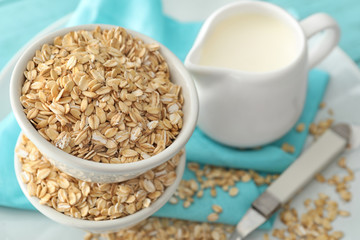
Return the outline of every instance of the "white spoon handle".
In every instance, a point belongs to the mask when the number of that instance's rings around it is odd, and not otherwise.
[[[347,142],[345,138],[341,136],[333,130],[329,129],[304,152],[274,183],[272,183],[266,191],[267,192],[274,196],[283,204],[289,200],[298,192],[312,180],[316,173],[320,172],[325,166],[329,164],[331,160],[338,155],[345,149]]]

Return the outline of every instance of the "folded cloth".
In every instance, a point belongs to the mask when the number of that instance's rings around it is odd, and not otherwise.
[[[226,167],[252,169],[264,172],[281,172],[295,160],[302,150],[307,134],[308,127],[314,118],[327,86],[328,80],[328,74],[314,69],[309,75],[307,97],[304,109],[299,121],[305,124],[306,128],[303,132],[299,133],[293,130],[281,139],[258,150],[241,150],[224,146],[208,138],[197,128],[186,147],[188,160],[204,164],[209,164]],[[144,0],[122,1],[112,0],[96,1],[82,0],[69,23],[69,25],[92,23],[101,23],[117,25],[135,30],[150,36],[167,46],[171,50],[183,61],[190,48],[202,23],[187,23],[179,22],[166,16],[162,13],[160,0]],[[181,201],[177,205],[167,204],[154,216],[170,217],[198,221],[207,221],[207,217],[211,210],[212,204],[217,204],[223,207],[223,212],[217,222],[235,224],[250,206],[252,201],[258,197],[261,192],[265,190],[265,186],[257,187],[254,181],[244,183],[239,181],[236,185],[240,192],[234,198],[220,188],[216,188],[217,192],[217,198],[211,197],[208,189],[204,191],[204,195],[201,199],[195,198],[195,202],[188,208],[184,208]],[[0,163],[0,205],[28,209],[33,209],[24,196],[17,184],[13,168],[13,150],[20,130],[12,114],[0,123],[0,156],[2,156]],[[284,141],[295,147],[295,154],[285,153],[280,147]],[[191,170],[185,169],[184,179],[196,179]],[[264,228],[271,228],[272,220],[263,225]]]

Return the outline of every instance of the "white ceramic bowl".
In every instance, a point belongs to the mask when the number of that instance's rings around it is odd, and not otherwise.
[[[26,68],[27,63],[34,55],[36,50],[46,43],[51,43],[56,36],[62,36],[71,31],[82,30],[93,30],[96,26],[100,26],[103,29],[110,29],[118,26],[108,25],[94,25],[83,25],[62,29],[40,37],[34,40],[32,44],[26,49],[18,61],[15,67],[11,78],[10,87],[10,94],[11,106],[17,121],[24,133],[51,162],[53,164],[62,171],[74,177],[82,180],[103,183],[124,181],[135,177],[163,163],[171,158],[181,150],[189,139],[195,129],[198,113],[198,98],[194,83],[191,77],[179,59],[169,50],[164,46],[149,37],[128,29],[125,29],[134,36],[140,38],[146,43],[157,43],[161,46],[160,51],[166,60],[170,69],[171,81],[181,86],[184,98],[183,113],[184,111],[183,123],[183,127],[174,142],[163,151],[156,155],[144,160],[132,163],[112,164],[99,163],[79,158],[65,152],[53,145],[41,136],[29,121],[23,112],[23,108],[19,99],[22,85],[25,79],[23,73]]]
[[[186,152],[180,158],[180,160],[176,170],[177,177],[175,181],[171,186],[167,188],[161,196],[147,208],[141,210],[131,215],[113,220],[96,221],[77,219],[63,214],[48,206],[40,204],[38,198],[29,196],[27,189],[27,185],[23,183],[20,176],[22,169],[17,154],[14,154],[14,163],[17,180],[22,190],[26,197],[36,209],[49,218],[58,223],[78,228],[95,233],[112,232],[133,226],[149,217],[164,205],[165,205],[175,192],[182,178],[184,172],[186,160]],[[16,146],[20,144],[22,134],[19,135]]]

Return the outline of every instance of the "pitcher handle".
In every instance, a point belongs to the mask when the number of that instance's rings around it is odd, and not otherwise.
[[[311,69],[327,56],[334,48],[338,44],[340,37],[340,29],[337,23],[333,18],[326,14],[322,13],[318,13],[308,17],[300,22],[302,28],[307,39],[307,40],[317,33],[324,31],[323,35],[317,44],[309,49],[308,56],[308,69]]]

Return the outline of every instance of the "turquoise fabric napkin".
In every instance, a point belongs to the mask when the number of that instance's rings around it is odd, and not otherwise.
[[[120,1],[112,0],[96,1],[82,0],[79,5],[68,25],[92,23],[101,23],[117,25],[136,30],[152,37],[165,45],[183,61],[190,48],[202,23],[187,23],[179,22],[166,16],[162,13],[160,0],[147,1],[147,0]],[[227,167],[253,169],[264,172],[281,172],[294,161],[301,151],[307,135],[307,129],[301,133],[292,130],[281,139],[259,150],[242,151],[221,145],[208,138],[197,128],[186,147],[188,161]],[[253,201],[265,190],[265,186],[258,187],[251,181],[246,183],[236,183],[240,191],[236,197],[231,197],[221,189],[217,189],[217,198],[211,198],[209,190],[204,192],[204,197],[196,200],[190,208],[184,209],[181,203],[174,205],[168,204],[155,214],[156,216],[169,217],[199,221],[206,221],[207,216],[211,211],[211,204],[217,204],[223,206],[223,211],[218,221],[223,223],[234,224],[240,219]],[[0,205],[28,209],[33,209],[24,196],[17,184],[13,168],[13,150],[20,130],[12,114],[0,123],[0,154],[2,158],[0,162]],[[303,114],[299,120],[308,126],[314,118],[328,83],[328,74],[314,69],[309,75],[308,93]],[[295,154],[289,154],[282,151],[280,147],[283,142],[287,142],[295,146]],[[193,173],[187,169],[184,175],[184,179],[194,178]],[[263,225],[264,229],[271,227],[272,220]]]

